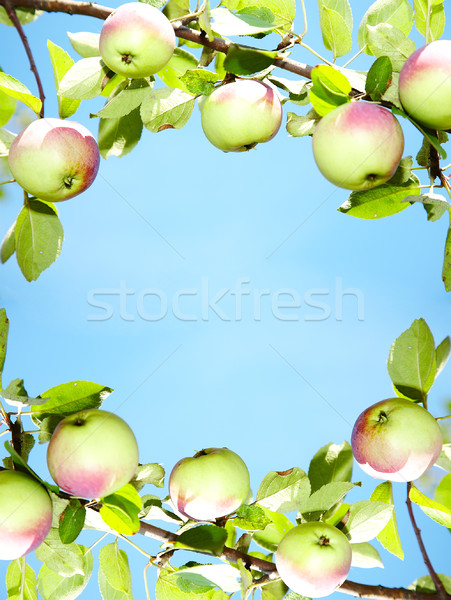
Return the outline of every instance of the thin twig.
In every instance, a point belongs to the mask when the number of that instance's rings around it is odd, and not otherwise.
[[[447,594],[444,586],[433,567],[426,550],[424,543],[422,539],[421,532],[416,523],[413,512],[412,503],[410,498],[411,482],[407,482],[407,496],[406,503],[411,523],[425,564],[430,574],[432,580],[436,589],[437,593],[440,598],[446,598]]]
[[[27,55],[30,64],[30,68],[33,73],[34,74],[39,92],[39,96],[41,101],[41,109],[39,115],[42,119],[44,116],[44,106],[45,96],[42,84],[28,40],[16,13],[14,4],[9,0],[5,0],[3,3],[8,16],[15,27],[20,37]]]

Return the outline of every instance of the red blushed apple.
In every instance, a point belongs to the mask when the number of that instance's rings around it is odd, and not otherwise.
[[[407,60],[403,66],[399,78],[399,97],[404,109],[414,120],[427,127],[437,130],[451,129],[451,40],[437,40],[417,49]]]
[[[202,104],[201,122],[204,133],[210,142],[219,149],[228,152],[239,152],[251,149],[258,143],[269,141],[275,136],[280,127],[282,116],[282,107],[277,94],[272,87],[262,82],[254,80],[236,80],[235,82],[223,85],[214,90]]]
[[[152,75],[164,67],[172,57],[176,43],[176,39],[173,27],[165,15],[159,10],[144,2],[132,2],[123,5],[113,11],[105,21],[100,34],[99,47],[101,56],[106,65],[115,72],[127,78],[142,78]]]
[[[389,110],[376,104],[362,101],[351,101],[336,108],[323,117],[315,128],[312,139],[314,159],[319,169],[326,179],[338,187],[353,190],[363,190],[372,188],[385,182],[394,174],[402,157],[404,146],[404,138],[401,127],[397,120]]]
[[[83,411],[67,417],[58,424],[49,443],[47,454],[47,464],[52,477],[59,487],[74,496],[86,498],[100,498],[113,493],[131,480],[138,466],[138,448],[134,434],[126,422],[115,414],[101,410],[92,409]]]
[[[169,491],[172,503],[180,513],[192,519],[211,521],[235,512],[248,496],[250,482],[248,469],[242,459],[234,452],[226,448],[209,448],[198,452],[195,456],[182,459],[174,466],[169,479]]]
[[[275,560],[278,573],[287,586],[300,595],[312,598],[324,597],[331,594],[345,581],[350,569],[352,557],[351,545],[346,537],[339,529],[323,522],[308,522],[293,528],[283,537],[276,551]]]
[[[42,200],[53,202],[66,200],[83,192],[93,183],[98,171],[100,158],[97,142],[89,131],[79,123],[53,118],[35,120],[23,130],[14,140],[9,151],[8,161],[11,172],[18,184],[28,193]]]
[[[418,478],[431,468],[440,454],[442,447],[442,434],[436,420],[427,410],[411,401],[400,398],[392,398],[377,403],[369,407],[358,417],[352,432],[351,443],[355,460],[364,471],[373,477],[380,479],[402,482],[412,481]]]
[[[30,476],[22,472],[13,470],[2,470],[0,474],[0,560],[14,560],[36,549],[46,537],[50,530],[52,522],[52,502],[45,488],[37,481]]]

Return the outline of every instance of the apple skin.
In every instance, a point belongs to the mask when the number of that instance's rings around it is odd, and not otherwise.
[[[334,592],[345,580],[350,570],[352,555],[351,545],[345,535],[337,528],[322,522],[309,522],[297,526],[289,530],[280,542],[275,555],[275,561],[278,573],[286,585],[295,592],[305,597],[316,598],[327,596]]]
[[[235,453],[227,448],[208,448],[199,452],[193,457],[184,458],[178,461],[172,470],[169,481],[169,493],[173,504],[180,513],[191,519],[202,521],[211,521],[235,512],[248,496],[250,483],[249,472],[243,460]]]
[[[211,93],[203,103],[201,111],[201,122],[204,133],[212,144],[225,152],[239,152],[251,149],[258,143],[269,141],[274,137],[280,128],[282,117],[282,107],[276,92],[268,85],[259,81],[242,79],[220,86]]]
[[[157,72],[165,66],[172,57],[176,44],[176,39],[173,27],[167,18],[161,11],[150,5],[143,2],[132,2],[122,5],[111,13],[105,21],[100,34],[99,46],[100,54],[106,65],[116,73],[127,78],[140,78],[147,77]]]
[[[379,105],[362,101],[351,101],[336,108],[321,119],[314,131],[312,141],[315,161],[323,176],[336,186],[351,190],[366,190],[386,182],[395,172],[402,157],[404,146],[404,137],[400,124],[390,111]]]
[[[407,60],[402,67],[399,78],[399,97],[404,109],[414,120],[427,127],[436,130],[445,130],[451,128],[451,40],[437,40],[417,49]]]
[[[358,418],[352,431],[351,442],[354,458],[363,471],[375,478],[399,482],[414,481],[431,468],[440,454],[443,442],[441,431],[434,417],[423,407],[411,401],[400,398],[391,398],[377,403],[367,408]]]
[[[52,522],[52,502],[45,488],[37,481],[25,473],[14,470],[0,471],[0,560],[13,560],[21,557],[37,548],[46,537],[50,530]]]
[[[52,477],[59,487],[74,496],[86,498],[100,498],[113,493],[130,481],[136,471],[138,464],[138,448],[134,434],[126,422],[115,414],[102,410],[88,409],[69,416],[62,420],[54,431],[47,450],[47,464]]]
[[[17,183],[28,193],[42,200],[53,202],[67,200],[85,191],[94,181],[98,171],[100,158],[97,142],[87,128],[76,122],[52,118],[47,118],[34,121],[18,134],[10,147],[8,159],[10,170]]]

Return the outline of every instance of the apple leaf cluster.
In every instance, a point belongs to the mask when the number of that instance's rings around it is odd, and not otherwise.
[[[185,126],[197,102],[202,111],[202,127],[207,138],[222,151],[245,151],[276,136],[284,110],[288,134],[295,137],[313,136],[313,152],[320,171],[334,184],[354,191],[337,210],[360,219],[378,219],[393,215],[417,204],[423,204],[428,220],[435,221],[450,211],[450,202],[435,187],[450,191],[447,177],[439,162],[445,158],[450,123],[451,87],[450,81],[451,41],[440,39],[444,32],[445,8],[443,0],[377,0],[369,6],[360,23],[355,27],[350,0],[318,0],[318,10],[324,50],[307,46],[309,10],[296,11],[295,0],[225,0],[215,7],[206,0],[192,12],[188,0],[154,0],[148,3],[131,2],[113,11],[99,5],[83,7],[69,0],[62,0],[56,10],[90,15],[106,20],[100,34],[85,32],[67,33],[76,58],[49,40],[48,49],[54,73],[60,120],[74,116],[82,102],[105,97],[105,105],[90,116],[98,120],[97,142],[102,158],[122,157],[135,149],[145,130],[156,133]],[[0,260],[5,263],[14,253],[26,280],[34,280],[60,255],[64,233],[53,202],[80,193],[87,188],[75,180],[92,178],[95,168],[91,164],[82,175],[52,173],[40,187],[29,185],[30,174],[18,163],[25,162],[22,146],[11,160],[16,135],[6,127],[20,101],[42,117],[43,102],[11,74],[0,72],[0,155],[10,155],[10,168],[16,180],[25,190],[24,205],[15,223],[7,231],[0,249]],[[425,139],[416,157],[417,164],[428,171],[427,181],[422,182],[414,171],[413,149],[404,156],[404,140],[398,118],[403,128],[415,126]],[[1,8],[1,24],[12,25],[7,10],[16,10],[17,26],[31,22],[43,13],[29,0],[25,9],[15,0]],[[445,243],[442,277],[447,291],[451,289],[450,262],[451,234],[449,229]],[[274,34],[281,39],[275,50],[242,44],[242,38],[273,40]],[[297,50],[312,51],[318,64],[311,66],[296,61]],[[45,193],[52,187],[51,176],[67,187],[65,194]],[[351,69],[355,56],[366,57],[367,70]],[[414,33],[423,35],[426,47],[416,49]],[[37,3],[42,10],[55,10],[43,0]],[[298,78],[283,78],[278,70],[286,70]],[[352,33],[357,33],[357,54],[348,58],[355,49]],[[260,95],[271,94],[271,100],[259,101]],[[71,158],[63,158],[70,172]]]
[[[258,588],[264,600],[281,600],[291,588],[288,598],[328,596],[339,586],[348,586],[348,594],[356,584],[346,580],[350,567],[375,568],[383,566],[383,557],[373,542],[402,560],[405,556],[397,525],[393,491],[390,472],[365,500],[362,484],[353,472],[353,459],[361,463],[354,447],[347,442],[325,444],[315,453],[306,469],[296,466],[283,471],[270,471],[254,489],[244,461],[230,449],[209,448],[181,460],[172,469],[168,482],[168,494],[162,496],[146,490],[149,485],[161,490],[165,485],[165,472],[160,463],[139,463],[135,438],[125,421],[101,408],[113,390],[107,386],[83,380],[60,384],[33,398],[27,394],[23,381],[16,379],[1,389],[2,434],[10,434],[0,475],[0,559],[10,559],[6,582],[8,598],[25,597],[57,600],[80,597],[96,567],[102,600],[134,598],[128,555],[118,542],[138,533],[157,539],[162,545],[157,557],[140,550],[147,558],[145,573],[150,565],[158,567],[156,599],[187,600],[193,596],[207,600],[225,600],[240,592],[245,600]],[[413,461],[421,461],[422,435],[429,418],[439,432],[440,445],[432,461],[445,472],[430,498],[413,483],[408,482],[408,500],[418,506],[428,517],[441,526],[451,529],[451,443],[442,444],[440,429],[426,407],[431,386],[450,356],[450,337],[437,345],[425,320],[418,319],[391,344],[387,364],[396,398],[383,402],[385,410],[383,422],[368,418],[367,440],[379,455],[388,444],[402,443],[392,454],[397,460],[405,450],[405,440],[414,448]],[[29,467],[28,460],[36,440],[47,445],[47,463],[55,483],[48,483]],[[85,528],[99,530],[115,539],[104,543],[95,561],[91,549],[78,542]],[[218,562],[171,565],[171,556],[187,550],[222,559]],[[9,323],[4,309],[0,309],[0,376],[4,366]],[[420,425],[385,407],[388,402],[420,412]],[[38,574],[27,564],[25,555],[33,550],[42,566]],[[23,421],[28,415],[39,432],[27,434]],[[177,531],[169,532],[153,525],[155,521],[166,522]],[[372,432],[377,428],[386,436],[381,446]],[[441,577],[447,590],[450,579]]]

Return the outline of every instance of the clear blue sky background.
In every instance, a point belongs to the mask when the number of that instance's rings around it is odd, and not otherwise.
[[[355,418],[368,405],[394,394],[385,367],[391,342],[417,318],[426,318],[437,343],[451,333],[450,296],[445,293],[440,276],[447,221],[428,223],[423,209],[418,205],[387,219],[367,222],[336,212],[348,195],[323,179],[313,161],[310,138],[290,138],[283,126],[274,140],[248,153],[224,154],[209,144],[202,132],[197,108],[187,126],[179,131],[145,132],[139,145],[127,158],[102,161],[98,178],[86,193],[58,206],[66,235],[61,256],[34,284],[25,282],[13,257],[1,270],[0,301],[11,321],[5,381],[21,376],[31,396],[58,384],[77,379],[93,380],[116,390],[103,406],[125,418],[136,433],[143,462],[162,462],[168,473],[177,460],[207,446],[228,446],[240,454],[249,466],[254,491],[267,472],[298,466],[307,471],[311,456],[325,443],[348,441]],[[48,38],[75,56],[65,31],[100,31],[102,21],[66,15],[46,15],[26,28],[46,88],[46,116],[57,116],[56,94],[46,43]],[[386,570],[351,570],[352,580],[404,587],[426,571],[405,516],[404,485],[395,491],[406,557],[403,563],[380,548]],[[1,67],[35,90],[35,83],[15,30],[1,27]],[[417,516],[436,569],[449,574],[449,532]],[[22,193],[12,185],[1,205],[0,233],[3,237],[21,208]],[[441,375],[431,395],[430,407],[435,416],[443,414],[451,382],[449,366]],[[96,133],[99,124],[88,115],[100,108],[102,100],[85,101],[75,117]],[[319,49],[321,45],[316,6],[311,6],[307,43]],[[351,501],[368,498],[376,483],[355,468],[354,481],[364,481],[363,489],[349,495]],[[417,154],[420,136],[403,122],[407,154]],[[140,558],[132,550],[136,598],[143,598]],[[46,475],[44,446],[33,452],[32,465]],[[369,3],[352,2],[356,29]],[[234,291],[244,279],[241,318],[236,310]],[[271,302],[292,302],[297,293],[302,306],[275,310]],[[292,57],[314,65],[316,58],[298,47]],[[180,297],[179,309],[192,320],[178,319],[171,304],[184,291],[192,294]],[[110,319],[102,319],[106,312],[88,301],[93,297],[110,305]],[[95,577],[82,597],[98,598]],[[283,110],[304,114],[305,108],[287,104]],[[216,312],[207,305],[224,290]],[[139,539],[150,552],[157,552],[157,544]],[[260,317],[253,301],[262,290]],[[169,303],[164,317],[156,320],[162,309],[161,298]],[[118,290],[129,290],[122,308]],[[364,57],[355,67],[368,68],[370,61]],[[303,29],[300,13],[294,30]],[[327,309],[307,305],[321,302]],[[0,564],[0,576],[7,566]]]

